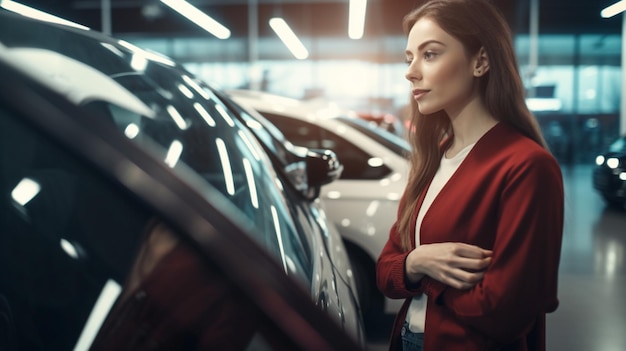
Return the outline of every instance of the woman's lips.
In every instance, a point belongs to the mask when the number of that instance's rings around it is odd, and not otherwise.
[[[412,92],[413,96],[415,100],[418,100],[424,96],[430,90],[418,89],[413,89]]]
[[[420,99],[430,91],[431,90],[421,89],[413,89],[412,94],[413,92],[413,97],[415,100],[419,100]]]

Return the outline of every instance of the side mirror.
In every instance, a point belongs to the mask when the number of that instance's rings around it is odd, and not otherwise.
[[[311,200],[312,200],[318,197],[320,192],[321,186],[332,182],[339,178],[343,170],[344,166],[339,161],[334,151],[326,149],[308,149],[306,156],[306,170],[308,182],[308,189],[306,197]]]

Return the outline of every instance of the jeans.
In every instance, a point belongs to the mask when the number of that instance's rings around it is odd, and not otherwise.
[[[403,351],[423,351],[423,339],[424,333],[415,333],[409,330],[409,324],[405,321],[403,326],[401,330],[402,346]]]

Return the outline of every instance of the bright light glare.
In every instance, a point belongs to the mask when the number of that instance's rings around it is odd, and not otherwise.
[[[562,103],[559,99],[555,98],[526,98],[526,103],[528,107],[532,111],[559,111],[562,107]]]
[[[227,193],[230,195],[235,195],[235,189],[233,176],[228,150],[225,143],[221,138],[216,138],[216,144],[218,149],[218,153],[221,161]]]
[[[131,62],[130,64],[133,69],[138,72],[143,72],[147,69],[148,61],[145,56],[136,54],[133,54],[132,57]]]
[[[309,53],[302,43],[299,39],[291,29],[284,19],[276,17],[271,19],[270,19],[269,23],[271,27],[291,52],[296,58],[302,60],[308,58]]]
[[[621,172],[619,176],[620,181],[621,180],[625,180],[626,182],[626,172]]]
[[[162,0],[160,1],[205,30],[220,39],[225,39],[229,38],[231,34],[230,30],[194,6],[183,0]]]
[[[372,217],[377,213],[378,209],[380,206],[380,202],[376,200],[371,202],[370,202],[365,212],[368,217]]]
[[[341,193],[338,191],[329,191],[328,193],[327,191],[326,197],[330,199],[337,199],[341,198]]]
[[[78,250],[71,242],[67,240],[62,238],[61,240],[60,238],[60,245],[64,252],[65,252],[71,257],[74,259],[78,259],[79,257]]]
[[[118,44],[126,48],[132,52],[134,56],[133,56],[131,64],[134,69],[138,71],[144,71],[148,63],[147,60],[161,63],[172,67],[176,66],[176,63],[166,56],[158,52],[145,50],[138,47],[131,43],[124,40],[118,40]]]
[[[40,191],[41,188],[38,182],[28,178],[23,178],[16,186],[11,193],[13,200],[17,202],[19,205],[23,206],[33,199]]]
[[[123,58],[125,54],[116,47],[108,43],[105,43],[101,42],[100,45],[118,56]]]
[[[89,30],[90,28],[47,13],[10,0],[4,0],[0,2],[0,6],[8,10],[22,15],[28,17],[33,18],[44,21],[65,25],[85,30]]]
[[[206,110],[202,105],[196,102],[193,106],[209,126],[213,127],[217,126],[215,121]]]
[[[248,159],[244,158],[243,161],[244,168],[249,189],[250,195],[251,203],[254,208],[259,208],[259,204],[256,185],[251,163]]]
[[[273,221],[278,241],[280,253],[285,271],[287,271],[287,264],[285,258],[285,253],[283,243],[281,228],[280,222],[276,208],[275,208],[272,204],[270,208],[271,212]]]
[[[187,130],[188,126],[184,119],[180,114],[176,108],[174,106],[168,105],[167,110],[169,114],[172,118],[178,127],[182,130]]]
[[[606,163],[609,168],[614,169],[618,167],[619,165],[619,159],[615,158],[609,158]]]
[[[377,157],[373,157],[369,159],[368,160],[368,165],[371,167],[380,167],[384,165],[384,161],[381,158]]]
[[[133,139],[139,134],[140,130],[139,126],[138,125],[134,123],[129,123],[131,124],[128,124],[124,131],[124,133],[129,139]]]
[[[193,79],[186,75],[182,75],[183,80],[190,86],[200,94],[205,100],[209,100],[210,98],[209,94],[195,81]]]
[[[183,149],[183,145],[180,141],[176,140],[174,140],[170,145],[166,157],[164,161],[170,168],[174,168],[177,163],[180,159]]]
[[[246,145],[253,155],[253,157],[257,160],[261,160],[261,157],[257,151],[257,149],[252,143],[247,136],[242,130],[239,130],[238,134],[242,139]]]
[[[605,159],[604,156],[600,155],[596,157],[595,161],[596,165],[600,166],[604,163]]]
[[[215,107],[219,114],[220,114],[230,127],[234,127],[235,125],[234,121],[232,119],[228,114],[226,110],[221,106],[223,105],[216,104]]]
[[[626,0],[622,0],[617,2],[616,3],[605,8],[601,11],[601,16],[604,18],[609,18],[614,16],[625,11],[626,9]]]
[[[352,39],[361,39],[364,33],[364,28],[365,18],[366,12],[367,0],[350,0],[349,15],[349,37]]]
[[[93,308],[77,342],[74,348],[74,351],[84,351],[89,350],[90,347],[105,319],[123,288],[116,282],[109,279],[105,284]]]
[[[178,88],[180,92],[184,94],[187,98],[192,99],[194,96],[193,92],[186,86],[182,84],[178,84]]]

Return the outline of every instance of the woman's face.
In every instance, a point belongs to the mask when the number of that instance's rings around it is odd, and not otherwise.
[[[460,113],[473,97],[474,89],[474,75],[475,61],[468,58],[461,42],[448,34],[435,22],[428,18],[421,18],[414,24],[409,33],[405,53],[409,66],[405,76],[411,82],[412,96],[417,102],[420,113],[427,115],[444,110],[450,115]]]

